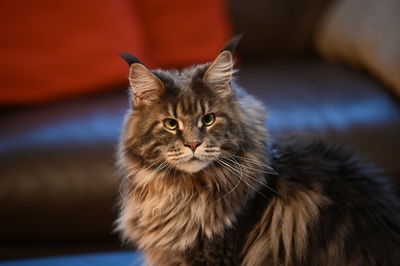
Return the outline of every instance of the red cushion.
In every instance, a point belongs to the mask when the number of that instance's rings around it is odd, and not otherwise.
[[[172,0],[168,1],[162,0],[138,0],[137,5],[140,9],[148,43],[153,61],[157,67],[182,67],[190,64],[204,62],[214,59],[220,49],[231,36],[231,29],[228,17],[227,7],[225,1],[221,0]]]
[[[35,1],[3,1],[0,5],[0,32],[1,36],[0,47],[0,104],[21,104],[43,102],[85,93],[119,87],[126,83],[127,69],[118,57],[118,52],[125,50],[133,50],[138,56],[145,57],[142,31],[142,27],[136,16],[136,11],[128,0],[101,0]]]
[[[128,70],[126,65],[117,55],[122,51],[132,52],[148,65],[154,67],[179,67],[194,63],[204,62],[213,59],[220,48],[230,35],[230,29],[223,0],[135,0],[92,0],[28,1],[17,0],[13,1],[1,1],[0,9],[0,103],[9,105],[39,103],[100,91],[126,87]]]

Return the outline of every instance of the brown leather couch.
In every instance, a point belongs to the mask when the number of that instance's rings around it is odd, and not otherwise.
[[[43,106],[7,109],[1,109],[0,120],[0,259],[93,251],[115,250],[121,248],[117,235],[112,232],[117,211],[116,204],[119,195],[118,178],[115,174],[114,157],[123,116],[128,106],[126,89],[120,91],[60,102]],[[339,145],[353,149],[367,160],[387,170],[387,174],[400,180],[400,109],[399,100],[392,96],[385,87],[370,75],[345,66],[329,64],[314,54],[311,43],[314,27],[326,7],[326,1],[310,1],[306,4],[288,8],[288,1],[283,1],[278,4],[256,8],[263,1],[249,1],[245,7],[237,1],[231,1],[231,13],[236,30],[246,34],[239,48],[241,62],[238,83],[267,103],[269,120],[268,124],[272,139],[288,134],[294,134],[304,138],[321,137]]]

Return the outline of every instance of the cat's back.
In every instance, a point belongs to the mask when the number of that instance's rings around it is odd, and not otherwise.
[[[377,205],[381,204],[385,208],[392,209],[394,213],[399,214],[400,208],[399,198],[394,193],[394,183],[384,175],[384,171],[364,162],[352,152],[342,147],[329,144],[322,140],[317,138],[305,141],[300,138],[291,138],[293,139],[274,143],[269,146],[270,154],[272,159],[271,163],[273,167],[284,181],[302,184],[309,187],[318,186],[323,194],[338,205],[351,209],[363,206],[367,202],[370,204]]]
[[[399,202],[392,189],[392,184],[376,170],[369,166],[361,163],[358,159],[348,152],[330,146],[319,140],[303,143],[291,138],[291,140],[270,145],[271,165],[279,176],[276,188],[277,195],[272,198],[272,204],[268,204],[257,228],[248,236],[252,245],[263,242],[271,252],[265,256],[264,261],[274,261],[279,265],[400,265],[400,213]],[[261,239],[260,234],[256,235],[255,231],[266,230],[267,227],[269,239]],[[258,264],[245,259],[246,264]]]

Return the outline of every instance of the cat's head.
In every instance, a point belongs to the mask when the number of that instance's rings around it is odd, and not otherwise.
[[[234,70],[233,49],[240,38],[234,38],[219,54],[214,61],[207,64],[193,66],[180,71],[150,70],[136,58],[127,54],[121,55],[130,66],[129,80],[131,87],[131,111],[127,116],[123,141],[123,152],[133,161],[140,162],[141,166],[146,166],[166,164],[172,168],[190,173],[194,173],[211,166],[221,158],[235,154],[243,144],[243,130],[246,118],[237,100],[236,93],[232,87]]]

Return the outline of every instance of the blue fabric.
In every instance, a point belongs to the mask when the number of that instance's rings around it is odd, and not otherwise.
[[[30,259],[12,260],[0,262],[0,266],[137,266],[142,265],[143,261],[140,253],[130,251],[126,252],[121,252],[99,253],[78,255],[53,257],[39,258]]]
[[[118,137],[121,125],[122,125],[124,114],[122,111],[118,114],[102,112],[98,112],[86,114],[82,117],[73,117],[63,118],[59,120],[49,121],[47,123],[39,125],[23,132],[19,132],[6,136],[1,136],[0,141],[0,154],[8,152],[11,150],[17,150],[29,147],[52,146],[68,143],[86,144],[102,142],[110,142],[114,143]]]

